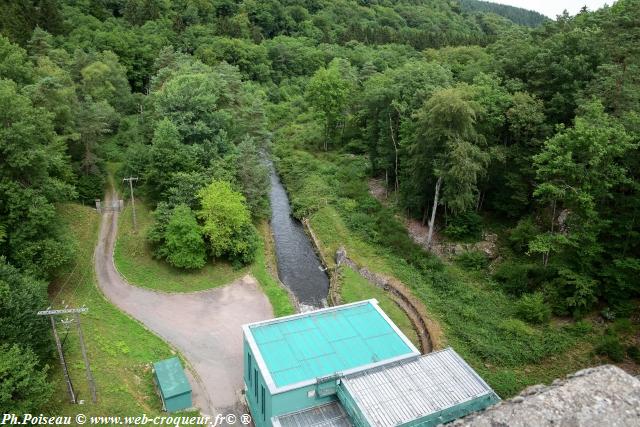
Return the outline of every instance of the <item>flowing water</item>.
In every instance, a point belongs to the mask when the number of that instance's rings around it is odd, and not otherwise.
[[[271,166],[271,185],[270,198],[272,214],[271,222],[275,243],[279,278],[293,293],[301,304],[301,308],[319,308],[325,306],[329,287],[329,281],[327,276],[309,238],[305,232],[301,223],[291,216],[290,207],[288,196],[281,182],[272,165]]]

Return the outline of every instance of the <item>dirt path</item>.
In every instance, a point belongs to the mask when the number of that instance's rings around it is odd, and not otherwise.
[[[239,402],[240,391],[242,387],[243,357],[241,325],[274,317],[271,306],[254,278],[248,275],[226,286],[200,292],[181,294],[170,294],[136,287],[127,283],[116,270],[113,259],[113,251],[116,239],[119,212],[105,212],[102,217],[99,240],[95,252],[95,267],[98,283],[102,291],[111,302],[129,314],[180,351],[186,358],[195,372],[195,376],[190,376],[194,397],[194,404],[200,408],[203,414],[211,415],[243,412]]]

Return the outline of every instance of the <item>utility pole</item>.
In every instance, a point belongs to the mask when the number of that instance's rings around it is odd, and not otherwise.
[[[95,383],[91,371],[81,328],[79,314],[87,312],[89,308],[83,307],[81,308],[68,308],[57,310],[53,310],[49,309],[37,312],[37,315],[45,316],[49,316],[52,326],[54,338],[70,398],[72,403],[77,403],[77,398],[71,381],[59,336],[57,332],[55,317],[56,315],[73,314],[77,325],[84,362],[88,381],[94,404],[96,401],[96,394]]]
[[[134,233],[137,232],[137,223],[136,219],[135,202],[133,190],[133,183],[134,181],[138,182],[138,177],[127,177],[129,178],[124,178],[122,182],[127,181],[129,182],[131,197],[132,208],[133,214],[133,223]]]
[[[87,354],[84,338],[80,322],[80,316],[77,311],[74,316],[76,322],[81,348],[82,353],[84,361],[86,374],[89,385],[93,403],[96,403],[97,400],[95,383],[90,367],[89,360]]]

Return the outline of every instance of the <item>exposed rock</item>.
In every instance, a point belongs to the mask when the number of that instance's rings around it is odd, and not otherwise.
[[[563,380],[555,380],[551,386],[539,385],[527,388],[518,396],[508,401],[504,401],[482,412],[471,415],[456,421],[452,425],[481,427],[508,426],[512,427],[577,426],[636,427],[640,425],[640,380],[628,374],[619,368],[609,365],[604,365],[599,367],[586,369],[569,376]]]

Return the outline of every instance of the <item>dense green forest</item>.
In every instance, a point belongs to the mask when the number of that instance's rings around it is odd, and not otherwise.
[[[487,273],[497,299],[517,306],[520,318],[531,324],[547,324],[551,316],[621,318],[636,322],[640,279],[640,0],[619,0],[614,6],[543,22],[529,12],[441,0],[12,0],[3,3],[0,25],[0,405],[6,413],[38,410],[52,394],[47,365],[52,363],[53,351],[47,320],[31,314],[48,306],[47,285],[74,257],[75,249],[58,217],[56,205],[69,201],[90,205],[104,194],[108,162],[121,162],[120,176],[139,176],[139,192],[154,210],[155,223],[147,237],[156,257],[186,271],[201,268],[207,261],[225,259],[238,266],[252,263],[259,246],[255,223],[269,217],[267,156],[273,156],[289,192],[295,217],[309,217],[329,205],[352,234],[398,257],[423,288],[461,303],[472,294],[450,287],[437,273],[445,263],[411,241],[397,215],[421,220],[432,232],[427,248],[439,241],[475,242],[496,223],[503,243],[501,257],[490,264],[481,253],[467,253],[461,265]],[[486,326],[476,334],[456,337],[487,365],[503,356],[490,346]],[[369,178],[381,179],[392,203],[384,206],[371,197],[366,186]],[[551,340],[537,354],[522,341],[522,353],[531,352],[531,358],[509,359],[507,365],[534,363],[554,351]],[[620,362],[625,355],[618,338],[611,335],[601,352]],[[627,352],[638,358],[637,342]]]
[[[517,24],[526,26],[535,27],[541,25],[549,19],[542,14],[534,11],[506,5],[479,0],[461,0],[460,3],[462,11],[467,12],[474,12],[493,13],[508,19]]]

